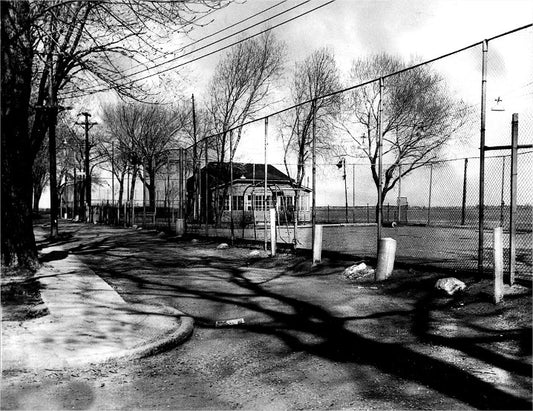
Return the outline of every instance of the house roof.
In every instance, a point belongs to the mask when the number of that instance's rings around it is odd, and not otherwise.
[[[233,167],[233,180],[234,184],[242,183],[243,184],[249,184],[254,182],[264,181],[265,169],[264,164],[259,163],[232,163]],[[207,166],[208,179],[210,187],[223,186],[230,183],[231,175],[230,163],[209,162]],[[287,184],[292,185],[295,181],[273,165],[267,164],[267,180],[269,184]],[[200,170],[201,181],[205,181],[206,166]],[[187,181],[188,187],[192,188],[193,180],[191,176]]]
[[[250,163],[233,163],[233,179],[236,180],[240,179],[251,180],[264,180],[265,170],[264,164]],[[215,173],[218,175],[220,183],[230,182],[230,163],[217,163],[213,162],[208,164],[208,173],[211,174]],[[291,183],[292,180],[284,173],[269,163],[267,166],[267,180],[274,182],[274,181]]]

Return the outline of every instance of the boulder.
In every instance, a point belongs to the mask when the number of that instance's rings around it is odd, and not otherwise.
[[[228,249],[229,247],[230,246],[226,243],[222,243],[218,245],[217,248],[218,249]]]

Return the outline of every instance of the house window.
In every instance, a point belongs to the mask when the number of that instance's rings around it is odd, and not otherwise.
[[[244,208],[244,200],[243,196],[233,196],[232,199],[232,210],[243,210]]]
[[[264,195],[255,195],[254,194],[253,199],[254,210],[259,211],[264,210]],[[269,194],[269,196],[267,196],[267,209],[269,208],[272,203],[272,198]]]
[[[223,205],[223,209],[224,211],[228,211],[230,210],[229,205],[229,196],[225,196],[224,199]]]

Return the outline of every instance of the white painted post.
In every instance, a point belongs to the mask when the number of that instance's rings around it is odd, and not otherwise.
[[[502,231],[502,227],[495,227],[493,233],[494,239],[493,244],[494,266],[494,303],[499,304],[503,298],[503,252]]]
[[[386,280],[392,273],[394,265],[395,256],[396,248],[396,241],[392,238],[379,238],[379,244],[377,265],[375,273],[375,280],[378,281]]]
[[[313,265],[318,264],[321,262],[322,243],[323,231],[323,225],[316,225],[315,228],[315,235],[313,241]]]
[[[271,248],[271,256],[275,256],[276,254],[276,242],[277,238],[276,227],[276,209],[274,208],[270,208],[270,226]],[[265,225],[265,233],[266,231],[266,223]]]

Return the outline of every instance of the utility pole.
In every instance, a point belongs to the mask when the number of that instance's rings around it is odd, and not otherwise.
[[[111,159],[112,173],[112,204],[113,208],[115,204],[115,178],[114,159],[115,155],[114,154],[114,140],[112,143]]]
[[[51,238],[57,237],[58,233],[58,215],[59,211],[57,183],[56,148],[56,128],[58,109],[55,99],[53,63],[53,56],[50,51],[48,58],[49,82],[49,97],[48,101],[49,119],[49,156],[50,202],[50,214],[51,230],[50,232]]]
[[[346,160],[347,159],[343,158],[343,164],[344,170],[343,168],[344,174],[343,174],[345,193],[345,222],[348,223],[348,198],[347,183],[346,164]]]
[[[90,161],[89,156],[90,152],[89,139],[89,131],[92,126],[96,125],[96,122],[89,122],[89,117],[91,117],[91,114],[87,112],[82,112],[78,115],[82,115],[86,118],[83,123],[75,123],[82,126],[83,126],[85,130],[85,153],[84,157],[85,179],[86,182],[85,187],[86,192],[85,196],[85,200],[86,206],[84,207],[85,213],[85,218],[88,223],[90,220],[91,194],[91,186],[90,165]]]
[[[197,219],[199,215],[200,206],[199,202],[200,198],[199,186],[200,188],[199,179],[200,179],[198,155],[197,138],[196,118],[194,94],[192,94],[192,110],[193,132],[193,167],[194,185],[195,187],[193,195],[194,195],[193,210],[193,220]]]

